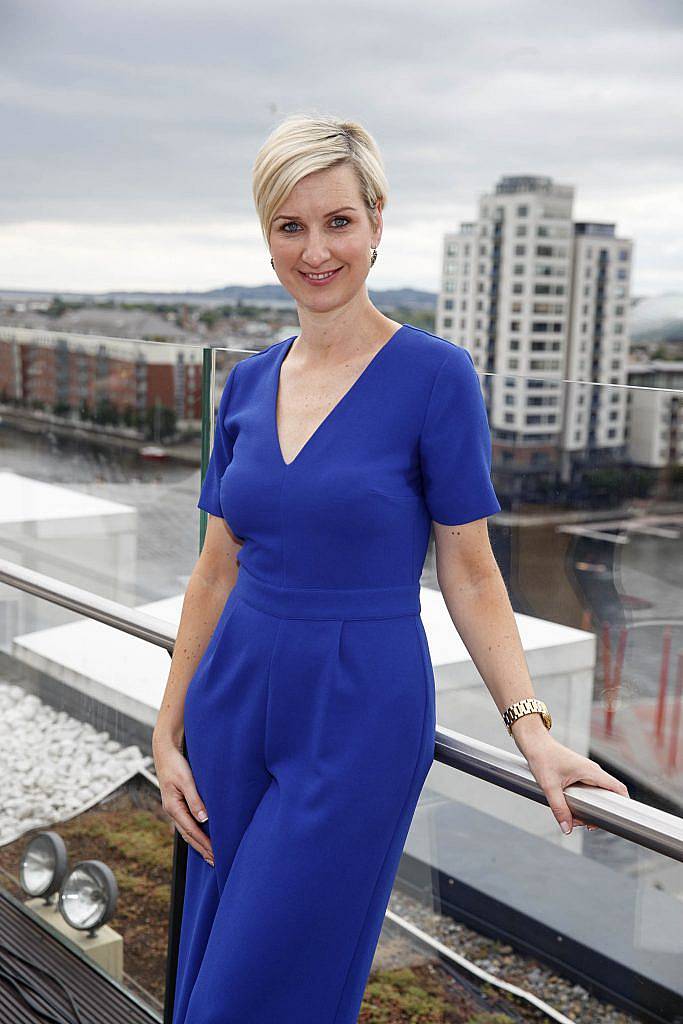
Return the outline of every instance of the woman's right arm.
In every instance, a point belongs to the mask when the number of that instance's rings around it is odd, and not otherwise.
[[[215,629],[230,592],[236,581],[238,572],[237,557],[241,544],[236,541],[222,518],[210,515],[203,546],[187,585],[168,678],[152,737],[152,744],[155,766],[161,789],[162,805],[183,837],[206,859],[213,863],[211,843],[205,832],[196,826],[193,816],[200,821],[205,820],[206,810],[195,785],[188,761],[182,754],[184,705],[187,688]]]

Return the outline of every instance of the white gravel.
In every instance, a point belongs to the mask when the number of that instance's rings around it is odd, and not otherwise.
[[[152,758],[144,756],[137,746],[124,746],[111,738],[108,732],[99,732],[89,725],[53,708],[17,685],[0,680],[0,777],[2,784],[2,813],[0,817],[0,845],[5,845],[34,828],[45,827],[74,816],[98,802],[138,772],[152,763]]]

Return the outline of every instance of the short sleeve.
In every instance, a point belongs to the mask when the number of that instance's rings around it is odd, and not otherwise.
[[[424,498],[433,521],[447,525],[463,524],[497,513],[501,508],[491,480],[491,438],[487,415],[478,375],[469,351],[462,346],[453,346],[453,352],[448,354],[437,373],[428,403],[420,439],[420,455]]]
[[[218,406],[212,450],[201,489],[197,507],[206,511],[215,516],[219,517],[223,516],[220,500],[219,491],[221,479],[232,458],[232,451],[234,439],[230,434],[227,427],[226,420],[237,364],[234,364],[228,376]]]

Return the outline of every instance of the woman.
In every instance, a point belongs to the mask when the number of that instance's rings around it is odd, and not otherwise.
[[[254,198],[274,270],[297,304],[301,333],[244,358],[231,370],[220,399],[214,445],[197,506],[210,513],[205,542],[187,588],[169,679],[154,733],[154,754],[165,807],[189,847],[173,1024],[350,1024],[356,1020],[405,839],[434,751],[434,678],[419,606],[419,582],[433,521],[439,583],[450,613],[501,714],[533,691],[506,589],[489,544],[486,517],[501,510],[490,479],[490,436],[477,373],[467,349],[381,314],[367,297],[366,278],[380,243],[387,184],[375,141],[360,125],[330,117],[293,116],[269,136],[254,162]],[[562,788],[579,780],[629,795],[623,783],[549,736],[545,705],[515,706],[505,720],[556,816],[570,830],[573,820]]]

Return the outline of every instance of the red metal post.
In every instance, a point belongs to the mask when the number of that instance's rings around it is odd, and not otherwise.
[[[683,653],[679,653],[678,658],[678,667],[676,689],[671,718],[670,737],[668,764],[668,768],[669,772],[674,772],[676,768],[679,729],[681,713],[681,703],[683,695]]]
[[[663,738],[664,726],[664,718],[666,699],[666,693],[668,685],[669,670],[671,643],[671,625],[666,625],[663,631],[662,652],[659,681],[659,687],[655,723],[655,736],[660,742]]]
[[[628,631],[628,627],[622,626],[620,632],[614,666],[614,673],[612,687],[613,700],[616,702],[619,694]]]

